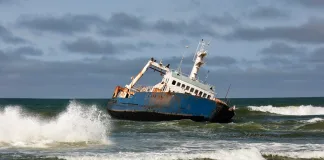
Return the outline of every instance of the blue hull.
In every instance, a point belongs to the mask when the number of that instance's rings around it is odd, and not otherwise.
[[[171,120],[190,119],[196,121],[225,122],[230,122],[235,113],[229,110],[229,106],[222,104],[216,102],[211,100],[187,94],[177,93],[155,92],[138,92],[133,96],[129,98],[113,98],[108,104],[108,112],[113,118],[130,120],[145,121],[164,121]]]

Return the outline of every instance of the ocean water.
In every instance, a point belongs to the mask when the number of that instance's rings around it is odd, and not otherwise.
[[[223,160],[260,160],[267,159],[271,160],[288,159],[324,159],[324,98],[280,98],[254,99],[231,99],[231,103],[237,105],[236,115],[231,123],[221,123],[195,122],[188,120],[161,122],[140,122],[111,119],[105,109],[108,100],[102,99],[73,100],[63,99],[0,99],[0,160],[17,159],[21,160],[30,159],[46,159],[97,160],[105,159],[114,160],[125,159],[158,160],[162,159],[169,160],[198,160],[203,159],[208,160],[212,159]]]

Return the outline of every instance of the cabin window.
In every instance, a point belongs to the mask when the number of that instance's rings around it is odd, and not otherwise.
[[[199,94],[199,96],[202,96],[202,91],[200,91]]]
[[[191,88],[188,86],[187,85],[185,90],[189,90]]]
[[[172,85],[175,85],[176,83],[176,81],[174,79],[172,82]]]
[[[180,86],[182,84],[179,82],[178,81],[177,86]]]
[[[193,92],[194,90],[194,88],[192,88],[191,87],[190,92]]]
[[[208,94],[207,99],[210,99],[210,95],[209,96]]]
[[[198,94],[198,90],[196,89],[194,93],[197,94]]]
[[[182,84],[181,88],[185,88],[185,84]]]
[[[166,85],[164,85],[162,90],[165,91],[166,87]]]
[[[206,98],[206,93],[204,93],[203,96],[203,98]]]

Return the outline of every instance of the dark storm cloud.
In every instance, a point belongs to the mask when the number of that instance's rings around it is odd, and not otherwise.
[[[17,24],[19,27],[26,28],[35,32],[49,32],[62,34],[71,35],[80,32],[84,32],[89,31],[92,25],[98,25],[105,24],[105,20],[98,16],[94,15],[72,15],[68,14],[60,17],[50,16],[22,16],[18,19]]]
[[[13,44],[25,43],[28,42],[24,39],[16,36],[10,31],[0,24],[0,38],[3,42]]]
[[[230,40],[247,40],[251,41],[270,40],[283,40],[301,43],[318,44],[324,43],[324,19],[311,18],[305,23],[300,25],[294,26],[274,26],[262,28],[252,27],[248,27],[244,28],[242,27],[234,29],[234,31],[224,36],[225,39]]]
[[[29,46],[24,46],[26,47],[20,47],[13,50],[8,53],[8,54],[12,54],[20,56],[28,55],[31,56],[40,56],[44,54],[42,50]]]
[[[29,46],[24,46],[22,47],[15,48],[11,48],[4,50],[0,50],[0,61],[2,64],[7,63],[11,63],[14,61],[21,60],[25,59],[26,56],[39,56],[43,55],[43,51],[37,48],[36,48]],[[12,64],[15,65],[19,65],[17,64]]]
[[[294,47],[282,42],[272,42],[270,46],[267,47],[262,49],[260,52],[260,53],[264,55],[279,56],[291,55],[292,56],[297,56],[305,54],[307,52],[305,48],[301,47]]]
[[[207,58],[207,62],[208,66],[229,66],[237,63],[238,61],[232,57],[226,56],[215,56]]]
[[[71,52],[84,53],[104,54],[114,54],[118,53],[118,49],[112,42],[108,41],[100,42],[88,37],[84,37],[86,38],[82,38],[75,40],[77,41],[69,42],[63,42],[62,44],[63,48]]]
[[[157,45],[147,41],[141,41],[137,43],[133,44],[123,43],[114,43],[108,40],[104,40],[100,41],[93,39],[89,37],[83,37],[71,42],[63,41],[61,45],[63,49],[67,50],[71,52],[83,54],[96,54],[109,55],[113,55],[119,53],[124,53],[127,51],[141,51],[144,49],[157,47]]]
[[[109,24],[114,25],[114,27],[119,27],[127,29],[137,30],[141,30],[146,27],[145,26],[144,22],[138,17],[124,13],[116,13],[112,15],[108,21]]]
[[[95,15],[71,15],[71,14],[58,17],[52,16],[23,16],[19,18],[17,22],[17,26],[31,30],[36,33],[48,32],[57,33],[65,35],[72,35],[78,33],[86,32],[90,32],[93,25],[97,29],[97,33],[109,37],[131,36],[134,33],[138,33],[142,31],[152,32],[157,32],[163,34],[172,34],[194,36],[203,36],[207,35],[211,36],[215,36],[216,34],[212,28],[205,25],[200,22],[196,20],[184,21],[172,21],[161,19],[151,22],[146,22],[143,18],[128,14],[124,13],[113,13],[109,19],[104,19],[99,16]],[[227,19],[231,16],[227,16],[219,18],[215,17],[212,18],[215,23],[224,24],[229,23],[233,23],[234,19]]]
[[[57,33],[65,35],[72,35],[77,33],[88,32],[93,28],[90,27],[94,26],[98,29],[98,33],[107,36],[112,36],[112,37],[128,35],[130,31],[138,30],[142,30],[146,25],[140,18],[135,16],[124,13],[113,13],[109,19],[103,18],[97,15],[75,15],[69,14],[62,16],[21,16],[17,22],[17,26],[29,29],[35,32],[48,32]]]
[[[249,14],[249,17],[253,19],[276,19],[287,18],[289,17],[288,13],[285,12],[279,9],[271,7],[259,7]]]

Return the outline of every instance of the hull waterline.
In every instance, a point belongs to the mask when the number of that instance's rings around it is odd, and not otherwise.
[[[235,112],[230,110],[228,106],[217,103],[213,101],[194,96],[175,93],[176,94],[158,93],[151,93],[147,92],[145,93],[137,93],[134,97],[125,99],[121,98],[116,98],[109,101],[107,109],[108,112],[112,118],[119,119],[138,121],[166,121],[175,120],[188,119],[199,122],[205,121],[214,122],[231,122]],[[150,97],[145,99],[143,97]],[[146,100],[142,101],[140,99],[144,99]],[[154,96],[149,96],[153,94]]]

